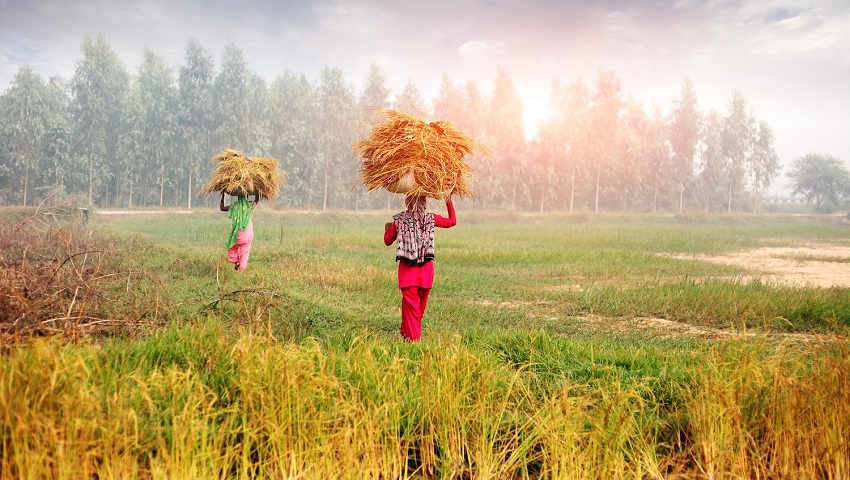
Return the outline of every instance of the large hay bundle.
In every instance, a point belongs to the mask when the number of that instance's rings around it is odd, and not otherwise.
[[[470,196],[472,192],[470,186],[472,170],[464,161],[465,156],[483,148],[460,132],[450,122],[440,121],[428,123],[421,119],[394,110],[382,110],[384,120],[372,128],[367,138],[356,141],[354,147],[361,159],[359,169],[360,177],[369,191],[384,188],[391,192],[431,197],[437,199],[443,199],[453,194],[460,197]]]
[[[211,175],[210,181],[200,194],[209,194],[213,192],[225,192],[231,195],[253,195],[258,194],[267,199],[274,199],[278,197],[280,189],[285,186],[286,174],[279,170],[280,164],[277,160],[272,158],[250,157],[241,152],[231,149],[227,149],[212,157],[211,160],[218,163]]]

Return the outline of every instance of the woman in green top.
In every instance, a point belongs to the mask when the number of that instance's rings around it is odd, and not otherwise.
[[[254,201],[249,201],[246,196],[238,196],[237,201],[228,206],[224,205],[225,196],[225,192],[221,193],[220,210],[228,212],[228,216],[231,220],[231,230],[226,244],[229,261],[234,264],[234,268],[240,272],[246,270],[253,237],[253,232],[252,217],[255,205],[259,202],[259,195],[255,195]]]

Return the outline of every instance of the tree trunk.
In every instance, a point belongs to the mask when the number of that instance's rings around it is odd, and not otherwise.
[[[658,191],[658,187],[657,182],[656,184],[653,191],[653,201],[652,208],[653,214],[657,213],[657,203]]]
[[[570,199],[569,210],[570,213],[573,213],[574,203],[574,193],[575,181],[575,177],[574,173],[571,177]]]
[[[164,197],[164,173],[165,172],[161,171],[160,176],[160,194],[159,207],[161,208],[163,207]]]
[[[93,158],[89,156],[89,181],[88,204],[90,208],[92,206],[93,194]]]
[[[598,213],[599,197],[600,181],[601,171],[601,167],[597,167],[596,177],[595,208],[594,213]]]
[[[757,214],[759,201],[759,191],[758,189],[754,189],[753,197],[753,201],[754,205],[753,206],[753,215]]]
[[[26,206],[28,201],[28,189],[29,171],[29,167],[25,168],[24,182],[23,191],[23,206]]]
[[[326,211],[327,207],[328,189],[328,178],[329,174],[328,169],[327,160],[326,160],[324,176],[323,199],[323,204],[322,211]]]
[[[131,178],[129,183],[128,196],[128,209],[132,209],[133,207],[133,196],[134,190],[133,192],[134,183]]]
[[[732,193],[732,185],[730,184],[728,193],[727,212],[727,213],[731,213]]]
[[[190,209],[192,208],[192,172],[191,167],[189,171],[188,185],[187,198],[188,196],[187,204],[187,208]]]

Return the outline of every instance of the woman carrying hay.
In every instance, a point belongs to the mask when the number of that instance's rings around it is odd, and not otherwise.
[[[464,161],[464,157],[476,151],[487,151],[459,131],[449,121],[426,122],[422,119],[393,110],[382,110],[383,120],[373,127],[366,137],[355,142],[354,147],[361,159],[358,174],[369,192],[381,187],[393,193],[405,194],[406,210],[394,216],[392,222],[385,225],[384,242],[388,246],[397,241],[396,255],[399,285],[402,295],[401,335],[408,341],[419,341],[421,336],[421,324],[434,278],[434,227],[449,228],[457,224],[454,207],[451,198],[456,195],[462,197],[471,195],[470,183],[472,170]],[[439,200],[445,199],[448,218],[426,212],[426,201],[428,197]]]
[[[229,261],[234,264],[234,269],[241,272],[246,270],[249,256],[253,239],[253,228],[252,217],[255,207],[259,200],[259,194],[256,193],[254,201],[249,201],[247,196],[239,195],[237,201],[229,205],[225,206],[225,192],[221,191],[220,210],[228,213],[228,216],[231,220],[231,230],[226,243],[227,252]]]
[[[450,228],[456,225],[456,215],[450,195],[446,200],[448,218],[437,215],[426,211],[426,196],[407,195],[405,199],[406,210],[393,216],[393,222],[385,223],[384,242],[388,246],[397,241],[396,258],[398,265],[398,276],[399,288],[402,293],[401,324],[400,331],[403,338],[409,342],[419,341],[421,337],[421,324],[434,278],[434,227]]]

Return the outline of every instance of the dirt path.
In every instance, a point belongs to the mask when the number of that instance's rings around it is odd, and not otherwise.
[[[763,281],[774,284],[805,287],[805,286],[826,287],[850,287],[850,246],[823,243],[784,247],[766,247],[744,252],[735,252],[722,255],[673,255],[674,258],[697,260],[740,267],[752,272],[748,278],[759,278]]]

